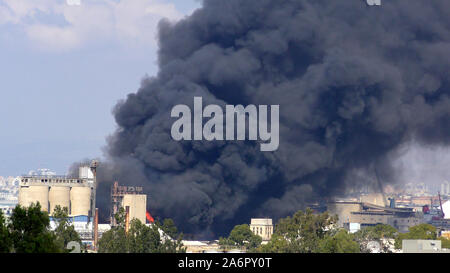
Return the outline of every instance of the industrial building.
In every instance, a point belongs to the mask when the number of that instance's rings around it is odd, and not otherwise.
[[[253,233],[262,237],[263,241],[268,241],[271,239],[273,232],[273,226],[272,219],[266,218],[252,218],[251,220],[250,229]]]
[[[68,209],[69,217],[68,221],[72,224],[84,243],[92,243],[94,236],[94,225],[93,221],[95,212],[96,188],[96,174],[98,162],[93,160],[89,165],[81,165],[78,170],[78,175],[60,176],[50,173],[39,173],[41,174],[32,173],[20,177],[18,203],[22,206],[27,207],[34,203],[39,202],[42,211],[48,212],[50,217],[50,228],[55,229],[57,224],[52,217],[56,206],[65,207]]]
[[[110,215],[111,226],[115,226],[117,224],[114,216],[118,213],[120,208],[122,208],[126,211],[127,223],[133,219],[139,219],[142,223],[146,224],[147,213],[146,209],[147,205],[147,195],[141,193],[143,192],[143,187],[125,186],[119,186],[118,182],[114,182],[111,189],[111,217]]]
[[[338,226],[346,228],[353,231],[363,227],[372,226],[379,224],[386,224],[392,226],[401,232],[408,232],[409,228],[422,223],[422,218],[411,208],[402,208],[388,207],[362,202],[330,202],[328,205],[328,211],[332,214],[338,216]]]
[[[95,203],[96,181],[96,174],[97,162],[93,161],[90,165],[84,165],[79,167],[78,177],[50,175],[25,175],[20,178],[19,191],[19,205],[27,207],[34,203],[39,203],[43,211],[45,211],[52,215],[56,206],[67,207],[69,212],[69,216],[73,217],[78,216],[93,217]]]

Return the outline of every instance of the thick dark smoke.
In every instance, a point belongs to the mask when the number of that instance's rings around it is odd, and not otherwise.
[[[149,196],[149,209],[155,216],[174,218],[176,223],[184,232],[199,234],[204,237],[222,235],[235,224],[248,222],[251,217],[260,216],[280,217],[303,208],[309,202],[342,194],[347,188],[364,182],[352,180],[355,171],[371,173],[377,168],[384,181],[394,182],[396,176],[391,167],[391,161],[400,145],[414,139],[420,143],[448,145],[450,133],[450,0],[382,1],[382,7],[371,7],[361,0],[332,1],[318,0],[205,0],[202,7],[186,18],[176,23],[162,21],[159,26],[159,74],[144,80],[140,89],[115,107],[114,114],[119,129],[108,139],[107,152],[112,162],[100,174],[103,185],[116,179],[123,184],[143,185]],[[172,107],[178,104],[193,105],[193,96],[203,96],[203,104],[280,105],[280,146],[276,152],[261,152],[257,143],[245,141],[215,142],[186,141],[176,142],[169,136],[174,119],[169,117]]]

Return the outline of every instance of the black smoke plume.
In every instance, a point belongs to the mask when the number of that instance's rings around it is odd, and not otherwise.
[[[143,185],[148,195],[148,209],[156,216],[173,218],[182,231],[205,237],[223,235],[235,224],[248,222],[252,216],[268,216],[276,219],[303,208],[309,202],[342,194],[350,187],[366,182],[352,179],[355,171],[372,173],[375,166],[385,182],[394,182],[396,178],[390,164],[399,146],[412,140],[433,145],[448,145],[450,133],[450,0],[382,1],[382,6],[368,6],[364,0],[331,1],[317,0],[204,0],[202,8],[178,22],[161,21],[159,25],[159,71],[156,76],[143,80],[140,89],[115,106],[114,113],[118,129],[108,140],[107,152],[111,163],[103,166],[100,176],[101,186],[108,196],[110,182],[117,180],[122,184]],[[174,119],[169,117],[172,107],[178,104],[193,105],[193,96],[203,96],[203,104],[280,105],[280,146],[276,152],[260,152],[258,143],[245,141],[185,141],[177,142],[171,139],[170,130]],[[108,201],[98,201],[106,206]]]

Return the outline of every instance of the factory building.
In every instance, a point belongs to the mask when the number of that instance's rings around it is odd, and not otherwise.
[[[143,192],[143,187],[125,186],[119,186],[118,182],[115,182],[111,189],[111,199],[112,203],[110,220],[111,218],[111,226],[115,226],[117,224],[114,216],[118,213],[120,208],[123,208],[127,213],[127,223],[134,219],[138,219],[144,224],[146,223],[147,213],[146,209],[147,203],[147,195],[141,193]]]
[[[50,173],[31,173],[20,178],[19,189],[19,196],[18,201],[21,206],[27,207],[34,203],[39,202],[42,211],[48,212],[50,217],[50,228],[55,230],[57,223],[52,216],[53,216],[56,206],[65,207],[68,209],[69,217],[68,221],[80,235],[83,243],[90,244],[94,236],[94,225],[93,221],[95,212],[96,188],[96,174],[98,162],[93,160],[90,165],[81,165],[78,170],[78,175],[60,176]]]
[[[273,226],[272,219],[266,218],[252,218],[251,220],[250,229],[253,233],[262,237],[263,241],[268,241],[271,239],[273,232]]]
[[[392,226],[401,232],[408,232],[409,228],[422,223],[422,218],[418,216],[416,212],[411,208],[397,208],[381,206],[373,204],[361,202],[330,202],[328,205],[328,211],[333,215],[337,215],[339,219],[338,220],[337,225],[348,229],[353,232],[357,229],[369,226],[374,226],[378,224],[386,224]]]
[[[139,219],[142,223],[146,223],[146,206],[147,196],[143,194],[124,194],[121,206],[125,208],[129,206],[129,218],[132,219]]]
[[[56,206],[67,207],[69,212],[69,216],[73,217],[78,216],[93,217],[95,205],[95,190],[96,188],[95,181],[97,162],[93,161],[88,167],[84,165],[79,167],[78,177],[50,175],[25,175],[20,178],[19,189],[19,205],[27,207],[34,203],[39,202],[43,211],[47,212],[52,216]]]

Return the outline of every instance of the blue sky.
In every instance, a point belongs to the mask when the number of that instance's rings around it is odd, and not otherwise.
[[[65,173],[72,163],[82,159],[102,156],[102,148],[105,144],[105,137],[115,131],[115,123],[111,111],[118,100],[125,98],[127,94],[137,90],[141,80],[145,75],[153,75],[157,72],[156,61],[157,44],[155,39],[157,22],[164,17],[174,21],[178,20],[200,6],[200,2],[195,0],[81,0],[81,6],[69,6],[65,1],[51,0],[0,0],[0,176],[19,175],[27,172],[32,169],[49,168],[61,174]]]

